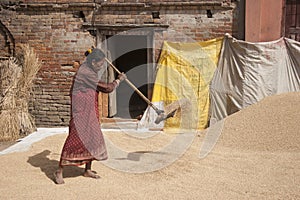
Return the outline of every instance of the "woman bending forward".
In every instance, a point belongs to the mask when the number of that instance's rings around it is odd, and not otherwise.
[[[106,83],[99,81],[98,72],[103,72],[105,69],[104,65],[105,59],[104,53],[99,49],[95,48],[88,54],[86,59],[82,65],[79,68],[77,72],[72,86],[71,103],[71,118],[69,126],[69,134],[65,142],[63,147],[59,164],[59,169],[54,174],[56,184],[64,184],[63,175],[63,167],[73,165],[77,166],[85,164],[85,170],[83,175],[86,177],[97,178],[101,178],[91,170],[92,160],[107,160],[107,152],[105,142],[100,128],[98,106],[98,92],[110,93],[118,86],[120,82],[127,78],[125,74],[119,75],[117,79],[110,83]]]

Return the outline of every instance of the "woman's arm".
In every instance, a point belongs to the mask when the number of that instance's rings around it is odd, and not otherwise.
[[[110,83],[106,83],[101,81],[98,82],[97,87],[97,91],[100,92],[98,91],[105,93],[109,93],[113,91],[117,86],[118,88],[118,86],[120,82],[117,78],[115,81],[114,79],[114,81]]]
[[[117,79],[116,79],[111,83],[106,83],[99,81],[97,87],[97,91],[102,91],[100,92],[108,93],[112,92],[115,88],[119,86],[120,82],[121,82],[126,79],[127,79],[127,77],[125,73],[120,73],[122,74],[119,74]]]

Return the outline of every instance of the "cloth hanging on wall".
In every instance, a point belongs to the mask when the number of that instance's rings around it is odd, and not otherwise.
[[[140,127],[165,128],[163,129],[176,128],[182,128],[187,126],[194,129],[202,129],[206,128],[208,123],[209,99],[209,85],[217,65],[223,38],[217,38],[212,40],[200,42],[189,43],[169,42],[165,41],[163,47],[158,64],[156,78],[153,90],[152,102],[158,107],[163,110],[165,106],[181,99],[189,99],[190,110],[184,110],[183,107],[177,112],[175,116],[158,125],[154,124],[155,119],[157,115],[154,110],[148,108],[143,117],[140,123]]]
[[[300,42],[286,38],[281,38],[277,41],[253,43],[238,40],[227,34],[224,38],[218,67],[211,82],[210,91],[211,100],[210,111],[211,115],[210,118],[211,124],[226,117],[231,114],[257,102],[268,96],[288,92],[295,92],[300,91]]]

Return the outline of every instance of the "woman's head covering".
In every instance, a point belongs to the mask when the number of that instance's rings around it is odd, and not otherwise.
[[[85,52],[85,56],[87,57],[87,61],[86,59],[88,65],[91,66],[92,62],[93,61],[98,62],[106,57],[105,56],[105,55],[103,51],[97,48],[93,48],[91,49],[90,49]]]

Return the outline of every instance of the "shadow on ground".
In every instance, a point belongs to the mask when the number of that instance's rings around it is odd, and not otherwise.
[[[45,150],[33,156],[30,156],[27,161],[30,164],[34,167],[40,168],[40,169],[50,180],[54,182],[54,176],[53,174],[58,168],[59,161],[57,160],[52,160],[47,157],[51,154],[51,151],[47,150]],[[73,177],[82,176],[84,169],[76,166],[67,166],[69,167],[65,167],[64,170],[63,174],[64,178],[68,178]]]

